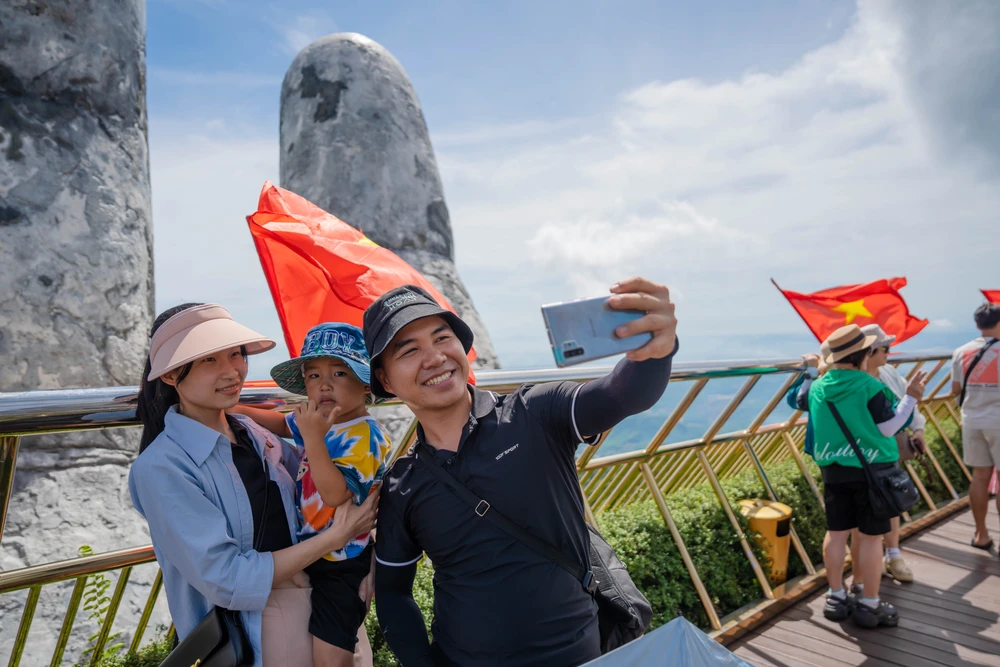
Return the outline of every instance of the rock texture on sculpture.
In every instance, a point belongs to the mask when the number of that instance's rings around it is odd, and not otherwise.
[[[425,275],[443,293],[475,333],[478,367],[497,368],[497,357],[486,330],[456,270],[451,224],[431,142],[416,92],[399,62],[381,45],[359,34],[334,34],[312,43],[296,56],[285,77],[281,92],[280,161],[280,184],[358,228],[378,244],[393,251]]]
[[[0,360],[0,391],[137,384],[153,311],[152,245],[145,95],[145,0],[100,1],[0,1]],[[149,542],[144,522],[130,507],[124,479],[135,451],[136,432],[119,430],[22,439],[6,529],[0,547],[0,567],[4,570],[76,556],[78,547],[89,543],[96,553]],[[22,665],[48,664],[68,599],[65,586],[44,588]],[[0,596],[0,654],[6,654],[12,645],[23,596]],[[137,613],[149,588],[137,570],[120,616]],[[68,663],[79,658],[80,638],[76,636],[65,655]],[[80,612],[76,627],[86,627],[85,613]]]

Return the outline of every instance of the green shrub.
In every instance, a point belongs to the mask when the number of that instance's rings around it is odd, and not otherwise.
[[[628,568],[633,579],[650,601],[654,611],[652,627],[658,627],[681,614],[701,628],[709,628],[708,618],[660,512],[652,501],[636,503],[597,516],[602,533]],[[761,590],[736,536],[708,483],[669,496],[667,502],[679,531],[720,616],[761,598]],[[794,460],[766,467],[766,473],[778,499],[794,508],[793,523],[810,559],[819,567],[826,520],[823,511]],[[722,486],[732,504],[743,498],[767,497],[766,491],[755,471],[750,470],[723,481]],[[419,565],[413,593],[429,630],[433,614],[433,568],[426,557]],[[366,624],[375,659],[375,667],[395,667],[398,663],[382,637],[374,612],[367,617]],[[792,549],[789,562],[789,578],[805,573],[805,568]],[[751,539],[755,553],[766,571],[770,565]],[[813,477],[819,479],[818,467],[808,461]],[[743,529],[749,533],[745,519],[736,512]]]
[[[930,420],[928,420],[925,430],[925,438],[929,449],[957,493],[962,494],[968,491],[969,483],[959,464]],[[921,460],[911,461],[911,466],[935,503],[939,504],[951,500],[952,496],[927,456]],[[963,455],[960,427],[950,418],[939,420],[945,433],[954,446],[959,457]],[[922,513],[930,509],[922,499],[911,511],[911,516]]]
[[[111,585],[111,580],[105,573],[99,572],[88,577],[83,592],[83,610],[89,613],[87,620],[94,621],[97,626],[97,631],[88,637],[88,641],[91,645],[82,652],[81,659],[85,661],[89,660],[88,656],[95,650],[97,641],[100,635],[110,608],[110,598],[107,593]],[[121,642],[116,642],[122,633],[111,634],[107,637],[101,657],[102,662],[117,655],[125,645]],[[78,550],[78,556],[85,557],[94,555],[92,548],[88,545],[82,545]]]
[[[659,510],[652,501],[644,501],[601,514],[597,518],[602,533],[629,570],[634,582],[650,601],[654,612],[653,629],[680,615],[704,629],[709,628],[708,617]],[[762,597],[761,589],[735,534],[709,483],[667,496],[666,501],[690,555],[720,617]],[[822,544],[825,533],[825,515],[813,492],[793,459],[764,468],[777,499],[793,508],[793,526],[809,558],[818,569],[822,564]],[[745,520],[739,513],[735,504],[743,498],[768,498],[765,487],[753,469],[722,481],[722,486],[744,531],[752,538]],[[162,629],[155,640],[134,656],[111,656],[101,661],[101,667],[151,667],[158,664],[169,651]],[[958,492],[966,491],[969,484],[932,423],[927,424],[927,443]],[[433,566],[426,557],[418,565],[413,595],[422,613],[429,634],[433,614]],[[380,633],[374,603],[365,623],[377,667],[398,667],[398,662]],[[791,578],[805,573],[805,566],[791,546],[787,577]],[[961,433],[957,426],[947,419],[942,426],[961,456]],[[950,497],[940,480],[928,487],[936,501]],[[766,572],[771,565],[751,538],[751,545]],[[808,458],[807,465],[818,486],[822,486],[818,467]],[[922,466],[914,466],[920,476],[926,475]]]
[[[156,632],[152,641],[143,646],[133,655],[114,654],[104,656],[99,663],[99,667],[157,667],[166,658],[172,647],[172,643],[167,636],[166,627],[161,625],[156,628]]]
[[[418,564],[413,590],[414,597],[423,616],[429,637],[430,637],[430,627],[433,617],[433,567],[429,559],[425,557]],[[366,618],[365,623],[374,658],[373,663],[375,667],[397,667],[399,663],[385,641],[377,621],[375,602],[373,602],[371,611]]]
[[[650,601],[654,609],[653,628],[681,615],[702,628],[709,628],[707,616],[676,547],[658,509],[651,500],[612,510],[597,517],[602,532],[628,568],[633,579]],[[761,590],[736,536],[708,483],[668,496],[666,501],[687,549],[720,617],[762,597]],[[817,568],[822,565],[822,544],[825,533],[825,513],[794,461],[790,460],[765,468],[777,499],[793,508],[793,525],[807,555]],[[968,480],[933,424],[929,422],[926,431],[927,444],[958,493],[967,492]],[[735,503],[742,498],[768,497],[756,471],[749,470],[722,481],[722,486],[745,532],[746,524],[735,508]],[[950,494],[929,462],[925,465],[916,463],[913,467],[935,502],[950,500]],[[942,421],[942,428],[958,452],[962,456],[960,428],[948,418]],[[789,557],[788,578],[807,572],[792,545]],[[820,489],[822,485],[819,469],[810,459],[806,464]],[[922,501],[910,513],[916,515],[928,509]],[[755,547],[755,553],[766,571],[770,566]]]
[[[597,517],[601,531],[627,567],[634,581],[650,601],[654,611],[653,628],[681,615],[702,628],[709,627],[708,618],[672,538],[656,505],[651,500],[612,510]],[[666,500],[680,534],[718,614],[722,616],[762,597],[762,591],[737,537],[709,484],[705,484],[669,496]],[[794,509],[793,523],[807,553],[814,564],[820,562],[825,523],[824,514],[815,496],[793,460],[766,467],[767,475],[778,499]],[[755,471],[750,470],[722,481],[723,488],[744,531],[749,532],[745,520],[735,508],[736,501],[746,498],[767,498],[766,490]],[[789,563],[789,578],[804,573],[805,569],[792,548]],[[751,545],[766,572],[771,565],[751,539]],[[818,468],[811,466],[814,476],[818,476]]]

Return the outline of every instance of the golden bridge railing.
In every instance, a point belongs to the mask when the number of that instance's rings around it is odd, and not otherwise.
[[[611,432],[605,433],[597,445],[586,448],[576,461],[588,520],[595,524],[595,514],[649,499],[659,510],[705,610],[714,638],[725,643],[823,584],[826,570],[812,561],[793,527],[790,533],[793,548],[807,573],[773,588],[720,482],[747,470],[754,470],[771,500],[779,500],[767,476],[766,466],[793,459],[822,507],[823,497],[802,453],[806,421],[799,411],[777,421],[769,421],[802,371],[801,358],[781,360],[675,364],[671,379],[672,386],[682,383],[688,389],[646,444],[633,450],[598,457]],[[0,536],[1,540],[13,483],[21,435],[135,426],[136,387],[25,392],[0,394]],[[761,588],[761,601],[720,618],[665,500],[674,493],[706,482],[712,489]],[[58,665],[72,630],[88,576],[118,570],[120,574],[89,664],[97,665],[134,566],[155,561],[151,547],[145,546],[0,572],[0,595],[28,588],[28,595],[8,665],[19,665],[42,586],[75,579],[75,583],[51,665]],[[940,436],[965,478],[972,479],[957,448],[943,427],[944,421],[960,424],[950,393],[950,366],[945,355],[924,354],[895,357],[891,363],[908,367],[908,376],[920,369],[929,370],[928,391],[918,407]],[[668,439],[710,385],[726,379],[742,378],[742,385],[731,395],[700,438],[668,443]],[[503,394],[524,384],[564,380],[585,381],[606,375],[608,367],[529,371],[480,371],[477,385]],[[930,512],[916,520],[904,514],[904,536],[968,505],[931,452],[931,466],[949,492],[947,503],[935,502],[909,463],[904,466],[914,479]],[[742,429],[722,432],[763,377],[781,376],[780,385]],[[270,382],[249,382],[241,398],[243,403],[288,409],[303,398],[280,391]],[[138,649],[161,588],[161,575],[158,571],[130,644],[130,654]],[[413,422],[395,449],[394,456],[410,447],[416,432]]]

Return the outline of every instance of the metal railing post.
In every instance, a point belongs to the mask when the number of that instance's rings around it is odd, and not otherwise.
[[[100,632],[94,645],[90,663],[90,667],[96,667],[103,657],[104,647],[108,640],[112,626],[125,591],[126,586],[130,577],[132,570],[132,566],[127,566],[122,569],[114,592],[108,606],[105,616],[104,622],[101,627]]]
[[[14,477],[20,437],[16,436],[1,436],[0,441],[0,542],[2,542],[9,503],[12,494]]]
[[[405,453],[412,445],[416,441],[418,421],[414,417],[410,422],[400,441],[395,448],[390,454],[389,460],[389,465]]]
[[[909,462],[905,462],[904,466],[918,490],[923,499],[931,511],[936,511],[937,507],[933,500],[927,491],[919,477],[915,472]]]
[[[132,640],[128,654],[133,655],[138,651],[143,636],[154,608],[162,586],[162,571],[158,568],[157,573],[152,584],[151,589]]]
[[[926,455],[929,459],[940,478],[953,499],[957,500],[959,496],[955,489],[939,464],[935,456],[930,447],[927,447]]]
[[[593,496],[593,504],[600,511],[606,511],[609,507],[610,501],[627,479],[632,465],[628,463],[623,463],[613,468],[604,479],[601,486]]]
[[[907,373],[903,378],[908,382],[914,376],[916,372],[922,368],[925,362],[921,361],[915,363],[911,369]],[[928,379],[932,378],[934,374],[940,366],[939,366],[931,372],[926,375]],[[899,363],[895,363],[891,364],[898,367]]]
[[[38,584],[31,587],[26,601],[8,665],[10,667],[17,667],[23,654],[28,635],[41,591],[42,585]]]
[[[723,636],[761,616],[780,593],[779,607],[814,584],[824,571],[812,564],[794,525],[790,529],[791,542],[809,574],[772,590],[740,515],[728,499],[722,482],[753,467],[770,499],[779,500],[769,477],[771,465],[794,459],[821,507],[825,502],[801,452],[801,411],[783,423],[765,425],[802,370],[801,359],[675,364],[671,380],[692,383],[643,449],[595,456],[611,432],[604,432],[597,445],[585,448],[576,462],[587,522],[594,526],[601,511],[652,498],[666,524],[716,635]],[[11,497],[20,436],[26,435],[135,426],[136,387],[109,387],[0,394],[0,540]],[[707,480],[722,508],[761,587],[764,599],[720,618],[668,507],[666,496],[702,484]],[[61,663],[91,575],[108,571],[119,575],[88,663],[96,665],[112,638],[114,624],[135,565],[156,562],[151,546],[145,546],[0,572],[0,595],[25,589],[27,593],[9,662],[16,666],[30,650],[25,647],[43,586],[56,582],[75,581],[50,665]],[[711,379],[741,377],[745,380],[701,438],[667,443]],[[485,371],[479,374],[479,387],[504,394],[526,383],[569,380],[582,383],[605,375],[611,368],[586,367],[529,371]],[[942,424],[948,415],[960,426],[952,396],[939,396],[950,378],[947,373],[930,396],[919,403],[968,479],[972,476]],[[745,429],[721,433],[763,375],[785,374],[782,385]],[[303,399],[278,390],[272,383],[248,384],[240,400],[288,409]],[[965,498],[937,506],[911,465],[906,465],[931,513],[903,529],[904,535],[968,504]],[[129,645],[128,654],[137,654],[162,589],[162,573],[158,569]],[[937,362],[930,376],[933,380],[947,362],[941,355],[903,357],[900,361],[915,364],[908,377],[930,362]],[[417,422],[412,419],[391,455],[397,458],[415,441]],[[959,494],[933,452],[928,458],[953,498]]]
[[[766,599],[774,599],[774,595],[767,577],[755,555],[738,520],[735,515],[716,475],[703,451],[697,450],[697,456],[726,516],[729,520],[738,538],[742,548],[760,585]]]
[[[612,429],[610,429],[599,436],[596,442],[586,447],[577,462],[577,466],[578,470],[583,470],[587,462],[594,457],[599,449],[606,441]]]
[[[590,524],[594,529],[598,529],[597,521],[589,502],[586,497],[587,496],[582,496],[583,503],[584,507],[585,518],[586,522]]]
[[[779,501],[760,461],[756,455],[751,444],[747,441],[743,441],[743,446],[753,462],[753,463],[769,497],[773,501]],[[808,574],[815,574],[815,568],[796,532],[794,526],[790,525],[789,530],[792,543],[795,549],[806,568]]]
[[[938,398],[938,394],[949,382],[951,378],[951,374],[949,370],[943,377],[931,392],[929,396],[925,393],[925,400],[934,400]]]
[[[825,500],[809,470],[807,465],[794,440],[788,431],[783,431],[781,435],[794,459],[816,498],[821,508],[825,509]]]
[[[62,624],[56,646],[50,663],[50,667],[59,667],[62,661],[62,657],[65,651],[84,592],[87,579],[86,575],[78,578],[74,586],[73,590],[64,620]]]
[[[789,376],[783,384],[747,428],[746,432],[747,436],[756,434],[759,429],[778,406],[798,377],[798,375],[794,374]]]
[[[694,382],[692,386],[671,413],[667,419],[658,430],[645,449],[646,457],[652,455],[666,439],[679,422],[707,384],[709,380],[704,378]]]
[[[929,408],[924,410],[925,413],[937,431],[942,440],[963,472],[969,482],[972,480],[972,475],[965,464],[962,458],[957,451],[950,439],[945,432],[935,413],[934,409]]]
[[[721,624],[713,603],[688,552],[682,537],[673,519],[668,506],[653,477],[648,465],[644,461],[641,465],[642,474],[653,498],[666,524],[699,597],[713,630],[721,630]]]
[[[942,398],[942,403],[958,428],[962,428],[962,419],[959,411],[957,410],[950,397]]]
[[[626,496],[630,491],[637,488],[641,488],[641,475],[638,463],[621,464],[626,468],[626,474],[616,486],[612,493],[609,494],[602,505],[606,509],[610,509],[618,506],[622,504],[620,500]]]

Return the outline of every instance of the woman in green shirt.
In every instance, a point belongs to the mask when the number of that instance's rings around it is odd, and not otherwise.
[[[831,353],[823,360],[831,366],[827,373],[810,387],[808,398],[815,439],[814,459],[822,470],[828,532],[824,542],[824,557],[830,588],[823,614],[830,620],[842,620],[850,616],[861,627],[894,626],[899,623],[895,607],[878,599],[882,559],[882,535],[890,531],[890,519],[875,516],[868,500],[868,487],[861,463],[829,409],[827,402],[834,403],[861,451],[873,468],[892,467],[899,457],[894,435],[910,418],[918,400],[922,397],[924,373],[917,373],[907,388],[907,394],[895,407],[885,391],[885,386],[865,371],[876,336],[866,336],[857,325],[849,325],[834,332],[827,340]],[[865,586],[864,597],[853,605],[843,588],[843,574],[848,536],[855,527],[860,531],[859,558],[854,567],[860,569]]]

